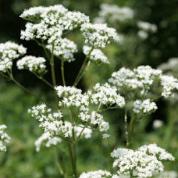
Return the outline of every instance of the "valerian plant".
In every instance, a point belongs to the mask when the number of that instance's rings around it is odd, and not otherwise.
[[[153,112],[158,108],[156,104],[157,99],[161,97],[167,98],[171,97],[178,88],[178,80],[171,76],[163,75],[161,70],[151,68],[150,66],[140,66],[134,69],[122,68],[118,71],[113,73],[106,83],[98,83],[89,90],[84,92],[77,87],[87,67],[91,63],[97,62],[109,64],[109,61],[102,49],[106,48],[111,42],[118,42],[122,39],[117,33],[115,29],[109,27],[105,24],[95,24],[91,23],[89,17],[80,12],[70,11],[61,5],[46,7],[34,7],[24,11],[20,17],[27,21],[25,28],[21,33],[21,39],[29,41],[34,40],[38,45],[42,47],[46,55],[45,57],[26,55],[26,48],[13,42],[0,43],[0,69],[1,73],[4,77],[9,78],[19,86],[26,90],[14,77],[12,67],[14,59],[18,59],[16,67],[20,70],[28,70],[33,73],[47,85],[52,88],[57,98],[56,109],[50,107],[45,103],[40,104],[29,109],[31,116],[38,121],[39,125],[43,132],[42,134],[35,142],[36,151],[40,151],[42,146],[48,147],[64,145],[68,153],[71,164],[71,169],[63,169],[66,167],[65,162],[59,162],[60,170],[60,176],[66,178],[119,178],[123,177],[134,178],[143,178],[159,176],[160,173],[164,171],[163,161],[173,161],[174,157],[164,149],[154,144],[143,145],[136,149],[131,146],[134,139],[133,133],[136,122],[142,122],[143,117]],[[77,157],[81,156],[77,154],[77,148],[82,145],[78,142],[82,139],[92,139],[93,134],[98,133],[101,135],[101,139],[112,137],[109,133],[110,126],[109,119],[104,118],[104,112],[115,108],[119,108],[125,111],[125,115],[123,119],[125,122],[125,128],[126,148],[115,148],[111,154],[113,161],[110,170],[96,170],[82,173],[78,171]],[[64,64],[76,60],[75,55],[79,49],[76,43],[69,38],[71,33],[77,30],[83,40],[83,52],[86,57],[74,81],[72,86],[67,86],[64,70]],[[61,66],[62,85],[57,85],[55,69],[56,60],[60,60]],[[9,143],[9,137],[3,132],[4,126],[2,126],[2,150],[5,150],[4,143]],[[52,84],[44,78],[44,74],[49,72],[46,64],[49,61]]]

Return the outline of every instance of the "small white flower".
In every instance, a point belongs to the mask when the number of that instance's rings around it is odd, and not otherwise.
[[[150,22],[139,21],[137,24],[140,29],[144,31],[149,32],[155,33],[157,30],[157,26],[154,24],[148,23]]]
[[[11,138],[9,136],[5,131],[6,127],[7,129],[6,125],[0,125],[0,151],[6,151],[7,150],[7,146],[10,142]]]
[[[105,24],[95,24],[87,23],[82,25],[81,30],[85,38],[85,44],[92,47],[97,49],[100,48],[104,48],[112,41],[119,41],[120,39],[120,38],[117,33],[115,29],[107,27],[107,25]]]
[[[103,85],[100,85],[98,82],[93,88],[90,94],[89,93],[91,100],[91,102],[97,105],[116,105],[120,107],[124,107],[125,103],[125,102],[124,98],[117,93],[117,89],[116,88],[111,86],[107,83]]]
[[[123,22],[133,18],[134,16],[134,12],[131,8],[127,7],[120,7],[116,5],[109,4],[103,3],[105,4],[101,4],[101,9],[99,13],[99,17],[98,17],[94,20],[97,22],[106,22],[107,20],[112,23],[114,23]]]
[[[111,177],[111,173],[107,171],[103,170],[99,170],[95,171],[85,172],[80,175],[79,178],[107,178]]]
[[[134,177],[141,178],[145,178],[152,177],[158,174],[159,173],[164,171],[164,167],[162,162],[160,161],[166,160],[170,160],[170,161],[174,160],[174,157],[163,149],[159,147],[155,144],[149,144],[151,145],[146,145],[142,146],[136,150],[121,148],[119,148],[115,150],[111,153],[111,156],[115,159],[113,165],[117,170],[117,175],[121,176],[124,175],[128,176],[133,175]]]
[[[26,53],[26,48],[25,48],[21,45],[19,45],[13,42],[7,41],[9,42],[4,43],[0,43],[0,72],[6,72],[12,68],[13,60],[17,59],[18,58]]]
[[[24,69],[28,69],[29,71],[34,72],[40,74],[44,73],[46,69],[46,67],[45,62],[46,62],[45,58],[41,57],[30,56],[26,56],[22,58],[23,59],[18,60],[17,64],[17,68],[20,70]]]
[[[173,94],[174,90],[178,90],[178,80],[172,76],[164,75],[162,76],[161,77],[161,84],[163,88],[162,95],[163,96],[166,98],[171,97]]]
[[[91,61],[104,63],[108,64],[109,62],[107,58],[103,52],[99,49],[93,49],[92,51],[92,48],[88,46],[84,46],[83,49],[84,54],[89,58],[90,58]]]
[[[158,108],[157,107],[155,102],[151,102],[150,99],[144,99],[146,100],[141,101],[143,100],[138,100],[134,101],[133,106],[133,111],[136,113],[141,113],[146,114],[154,111]]]
[[[153,125],[154,128],[157,129],[163,126],[163,121],[159,120],[154,120]]]

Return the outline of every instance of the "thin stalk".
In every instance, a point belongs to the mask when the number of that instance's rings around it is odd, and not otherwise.
[[[59,158],[58,155],[57,148],[55,151],[55,155],[56,165],[59,171],[59,173],[64,177],[62,178],[67,178],[67,176],[65,172],[66,172],[65,169],[64,165],[63,164],[63,158]]]
[[[129,142],[128,129],[128,120],[127,111],[125,110],[124,116],[124,120],[125,132],[126,146],[129,147]]]
[[[36,43],[43,48],[46,58],[49,58],[49,56],[45,46],[44,43],[41,43],[37,40],[35,40]]]
[[[10,79],[21,89],[25,92],[29,94],[33,94],[31,92],[18,82],[14,77],[12,73],[12,71],[10,71],[9,74]]]
[[[71,122],[72,122],[73,129],[72,130],[72,138],[71,138],[72,140],[70,144],[68,144],[69,155],[71,160],[72,172],[73,176],[71,177],[75,178],[78,178],[77,169],[77,161],[76,146],[77,141],[76,139],[75,132],[74,127],[75,129],[75,120],[73,116],[72,110],[69,109]]]
[[[52,85],[46,80],[42,77],[34,73],[34,74],[37,78],[41,80],[47,85],[51,88],[54,89]]]
[[[0,75],[8,80],[10,80],[8,76],[6,74],[0,73]]]
[[[63,85],[65,86],[66,84],[64,70],[64,60],[61,60],[61,73]]]
[[[55,68],[54,63],[54,54],[53,53],[54,49],[54,45],[53,44],[51,55],[50,62],[51,70],[51,74],[53,86],[54,88],[56,85],[56,81],[55,70],[54,66]]]
[[[169,118],[166,130],[165,131],[164,142],[163,140],[166,149],[167,148],[169,147],[172,136],[173,130],[174,130],[175,122],[175,118],[174,120],[175,115],[171,112],[173,111],[171,109],[169,117],[167,118]]]
[[[76,86],[78,84],[82,77],[87,66],[89,62],[89,57],[92,51],[93,51],[93,47],[85,58],[83,63],[76,78],[74,82],[73,86]]]
[[[130,146],[132,142],[132,138],[134,130],[135,118],[136,117],[132,117],[129,124],[128,132],[129,146]]]
[[[72,172],[73,176],[71,177],[75,178],[78,178],[77,169],[77,162],[76,151],[76,147],[75,143],[72,143],[68,145],[70,159],[71,159]]]
[[[78,137],[78,141],[79,140],[83,133],[85,129],[85,127],[83,127]]]

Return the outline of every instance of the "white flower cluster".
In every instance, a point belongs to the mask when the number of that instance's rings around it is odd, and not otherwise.
[[[140,147],[136,150],[134,150],[123,148],[119,148],[115,150],[111,153],[111,155],[115,160],[113,164],[113,165],[117,170],[117,174],[120,175],[133,176],[137,178],[143,178],[152,177],[158,174],[163,171],[164,171],[164,167],[162,161],[168,160],[173,162],[174,158],[170,153],[169,153],[165,150],[159,147],[155,144],[151,144],[149,145],[145,145]]]
[[[171,98],[175,95],[175,91],[178,91],[178,79],[177,79],[172,76],[170,76],[162,74],[162,71],[158,69],[154,69],[149,66],[138,66],[138,67],[132,70],[124,67],[122,68],[118,71],[113,73],[111,77],[108,81],[111,86],[117,88],[117,92],[121,94],[125,99],[129,107],[133,105],[133,112],[137,113],[138,114],[142,113],[145,114],[155,111],[157,108],[155,101],[155,98],[159,98],[162,96],[165,98]]]
[[[26,53],[26,48],[25,48],[21,45],[19,45],[13,42],[7,42],[5,43],[0,43],[0,72],[6,72],[12,68],[13,60],[18,58]]]
[[[109,4],[105,4],[105,3],[101,5],[101,9],[99,13],[99,17],[98,17],[94,20],[97,22],[103,23],[107,21],[107,20],[113,23],[122,22],[126,21],[133,18],[134,16],[134,12],[131,8],[127,7],[120,7],[116,5]]]
[[[132,70],[123,67],[118,71],[113,73],[111,78],[109,79],[109,83],[110,83],[118,88],[118,90],[127,89],[132,89],[136,90],[138,89],[142,89],[141,93],[145,94],[144,93],[144,91],[149,89],[156,80],[159,80],[162,73],[161,70],[151,68],[150,66],[140,66]]]
[[[54,5],[56,6],[42,7],[43,6],[38,7],[34,7],[24,11],[21,16],[23,18],[29,21],[26,25],[26,29],[21,32],[21,39],[28,40],[34,40],[39,42],[52,53],[56,56],[61,58],[62,60],[70,62],[75,60],[73,55],[78,51],[77,46],[74,42],[64,37],[66,33],[78,28],[83,35],[85,39],[85,43],[84,52],[92,61],[99,61],[104,63],[108,63],[108,59],[104,54],[99,48],[103,48],[112,41],[119,41],[121,37],[117,34],[115,29],[107,27],[107,24],[94,24],[90,23],[89,17],[80,12],[70,11],[61,5]],[[91,48],[93,50],[90,52],[89,52]]]
[[[102,115],[94,111],[90,112],[88,111],[90,110],[84,110],[80,112],[79,117],[81,120],[82,121],[85,123],[87,123],[91,125],[91,127],[94,126],[94,128],[98,128],[100,132],[104,133],[103,135],[103,139],[104,138],[109,136],[105,133],[108,131],[109,127],[109,126],[108,122],[105,122]]]
[[[165,75],[161,76],[161,84],[163,88],[162,95],[163,96],[166,98],[170,97],[174,95],[174,91],[176,90],[177,92],[178,88],[178,79],[177,79],[172,76]]]
[[[63,36],[66,31],[70,31],[81,26],[81,25],[85,23],[89,23],[89,17],[79,12],[73,12],[68,10],[64,7],[61,5],[54,5],[56,6],[44,7],[34,7],[24,11],[21,16],[23,18],[31,21],[33,22],[29,22],[26,24],[26,28],[25,30],[21,32],[21,38],[27,40],[36,40],[42,43],[46,43],[46,48],[50,50],[54,55],[62,57],[63,60],[69,61],[69,62],[74,60],[73,53],[77,52],[77,48],[76,44],[72,41],[63,37]],[[37,19],[39,20],[34,20]]]
[[[30,21],[35,21],[35,22],[42,18],[43,16],[43,14],[45,14],[49,12],[55,12],[55,11],[59,13],[63,14],[67,12],[67,9],[65,8],[61,5],[55,5],[53,6],[45,7],[41,6],[37,7],[33,7],[29,9],[26,9],[20,16],[20,17]]]
[[[61,143],[62,139],[61,141],[61,138],[57,137],[54,136],[53,138],[49,132],[44,132],[35,142],[36,151],[39,152],[41,148],[42,144],[44,144],[47,148],[53,146],[51,145],[56,145],[60,143]]]
[[[44,133],[35,141],[36,150],[39,151],[42,144],[45,144],[46,147],[50,147],[51,145],[55,145],[61,142],[63,138],[67,138],[68,139],[73,137],[83,137],[87,139],[91,137],[92,131],[90,128],[85,126],[81,124],[77,125],[73,125],[71,122],[63,120],[63,116],[61,112],[60,111],[56,112],[54,112],[44,104],[43,104],[32,107],[33,108],[29,110],[29,113],[31,113],[32,117],[39,121],[39,127],[41,127],[44,131]]]
[[[108,59],[103,52],[99,49],[92,49],[92,48],[88,46],[84,46],[83,49],[83,53],[89,58],[90,58],[91,61],[104,63],[108,64],[109,63]]]
[[[59,98],[59,106],[74,107],[82,107],[82,109],[83,109],[89,105],[89,103],[88,96],[83,94],[82,95],[82,90],[75,87],[65,86],[59,86],[57,87],[56,88],[57,94]]]
[[[32,72],[39,74],[43,74],[45,72],[46,68],[45,62],[46,62],[45,58],[41,57],[30,56],[26,56],[22,58],[23,59],[18,60],[17,64],[17,68],[20,70],[25,69],[27,69]]]
[[[75,60],[74,55],[72,55],[78,51],[77,46],[74,42],[66,38],[61,39],[61,38],[54,40],[54,44],[50,44],[46,45],[46,48],[52,52],[50,53],[52,53],[56,56],[62,56],[62,59],[66,61],[71,62]]]
[[[155,33],[157,30],[157,26],[154,24],[149,23],[149,22],[140,21],[137,23],[138,29],[139,27],[138,35],[141,39],[145,39],[148,38],[149,33]]]
[[[91,102],[95,104],[100,106],[101,105],[107,105],[109,106],[116,105],[120,107],[124,107],[125,103],[125,99],[117,93],[117,89],[116,88],[111,86],[107,83],[103,84],[105,85],[101,85],[98,83],[93,87],[92,91],[89,91],[88,93],[91,99]]]
[[[168,61],[168,62],[161,64],[158,68],[164,71],[169,71],[169,70],[173,71],[177,71],[178,65],[178,58],[176,57],[172,57],[174,58],[170,58]]]
[[[6,151],[7,147],[6,149],[7,144],[11,143],[10,142],[10,138],[9,136],[5,131],[6,127],[7,129],[6,125],[0,125],[0,151]]]
[[[86,23],[82,25],[81,30],[82,31],[85,38],[85,44],[93,48],[97,48],[96,49],[100,48],[104,48],[112,41],[116,41],[116,42],[121,40],[119,35],[117,33],[115,29],[111,28],[110,28],[105,24],[96,24]]]
[[[85,172],[81,174],[79,178],[110,178],[111,177],[111,173],[107,171],[102,170],[98,170],[96,171],[86,172],[85,174]]]
[[[141,113],[145,114],[153,112],[157,109],[156,103],[151,101],[149,100],[151,99],[144,99],[146,100],[141,101],[143,100],[138,100],[134,101],[133,106],[133,111],[136,113]]]
[[[90,126],[95,128],[95,127],[99,128],[99,131],[104,133],[108,131],[109,127],[109,123],[105,122],[102,115],[94,111],[90,111],[90,106],[89,95],[86,93],[84,94],[83,95],[81,90],[74,87],[70,87],[58,86],[56,89],[59,99],[59,106],[70,107],[74,107],[78,109],[78,116],[81,122],[82,121],[86,126],[85,122],[86,123]]]

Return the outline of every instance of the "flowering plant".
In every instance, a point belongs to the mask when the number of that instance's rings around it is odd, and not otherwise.
[[[19,86],[24,88],[21,84],[16,81],[13,75],[12,65],[14,60],[18,59],[16,65],[19,70],[28,70],[33,73],[53,90],[57,98],[56,108],[51,108],[45,103],[40,104],[29,109],[31,116],[39,122],[39,126],[43,131],[42,135],[35,141],[36,150],[40,151],[42,145],[49,147],[55,146],[63,144],[68,150],[69,157],[71,164],[71,169],[64,169],[66,166],[64,162],[59,162],[60,172],[60,176],[66,178],[70,177],[77,178],[110,178],[131,177],[143,178],[157,176],[159,173],[164,171],[163,160],[173,161],[174,157],[170,153],[154,144],[145,145],[135,149],[132,148],[133,133],[135,122],[138,122],[145,115],[152,113],[157,109],[156,100],[161,97],[167,98],[173,95],[178,88],[178,80],[171,76],[164,75],[161,70],[151,68],[150,66],[140,66],[132,70],[123,67],[118,71],[113,73],[105,84],[98,83],[90,89],[84,92],[77,87],[88,65],[93,62],[97,62],[109,64],[109,61],[103,51],[111,42],[119,42],[121,38],[114,28],[109,27],[105,24],[95,24],[91,23],[89,17],[80,12],[70,11],[61,5],[46,7],[34,7],[24,11],[20,16],[27,21],[25,28],[21,33],[21,39],[28,41],[33,40],[42,47],[46,55],[45,57],[37,57],[26,54],[26,48],[13,42],[0,43],[0,71],[3,76],[12,80]],[[80,173],[77,166],[77,160],[78,156],[77,151],[80,139],[91,139],[94,133],[99,133],[101,139],[106,139],[111,137],[109,130],[110,128],[109,119],[106,120],[103,113],[114,108],[118,108],[124,111],[126,148],[119,148],[114,150],[111,154],[113,161],[113,169],[111,165],[110,170],[99,170]],[[81,48],[85,57],[82,65],[74,81],[72,86],[68,86],[65,78],[64,63],[75,61],[76,59],[75,55],[79,49],[79,45],[71,39],[70,33],[78,32],[84,40]],[[61,66],[62,85],[57,85],[55,68],[56,60],[60,60]],[[51,83],[45,79],[44,74],[48,72],[47,64],[49,62],[52,81]],[[3,144],[9,142],[9,137],[2,131],[2,150],[6,150]],[[158,92],[154,90],[156,86],[160,89]],[[140,22],[140,26],[148,27]]]

